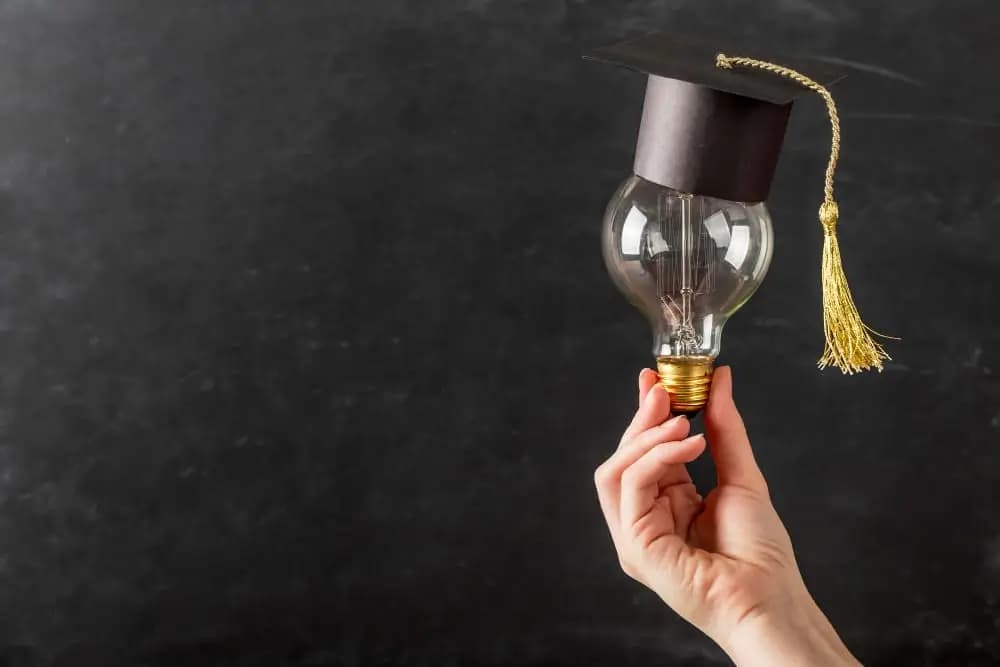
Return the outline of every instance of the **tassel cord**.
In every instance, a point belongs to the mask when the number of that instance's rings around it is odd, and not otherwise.
[[[891,359],[881,345],[873,339],[873,335],[888,338],[868,327],[862,320],[852,297],[844,270],[836,230],[839,218],[838,206],[834,197],[834,176],[839,159],[841,138],[839,117],[833,97],[825,87],[812,79],[792,69],[769,62],[743,57],[729,57],[721,53],[716,56],[716,66],[725,69],[739,67],[759,69],[789,79],[818,94],[824,100],[831,125],[831,148],[824,181],[824,200],[820,207],[819,218],[824,231],[824,240],[821,269],[824,321],[825,349],[817,365],[822,369],[833,364],[847,375],[873,368],[881,371],[885,360]]]

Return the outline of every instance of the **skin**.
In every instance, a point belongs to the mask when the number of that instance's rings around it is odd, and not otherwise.
[[[715,370],[710,398],[704,414],[706,434],[690,435],[690,422],[683,416],[671,418],[669,394],[657,383],[656,372],[646,368],[639,375],[639,406],[615,453],[594,472],[598,495],[623,571],[658,594],[671,608],[714,640],[738,666],[859,665],[809,594],[796,563],[790,538],[770,500],[767,484],[754,458],[743,421],[732,399],[732,374],[727,366]],[[715,465],[718,483],[704,498],[696,490],[685,465],[704,453],[707,445]]]

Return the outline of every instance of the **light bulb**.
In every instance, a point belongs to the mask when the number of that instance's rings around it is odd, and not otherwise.
[[[846,282],[836,232],[838,218],[833,181],[841,144],[837,110],[827,86],[837,82],[843,74],[811,61],[804,73],[776,62],[744,56],[731,57],[714,44],[668,33],[653,33],[594,50],[584,57],[645,73],[646,87],[632,171],[608,205],[602,235],[604,260],[615,284],[650,321],[660,383],[672,394],[672,412],[694,414],[707,403],[715,360],[720,351],[722,331],[729,317],[753,295],[765,277],[772,255],[772,227],[766,205],[794,99],[810,91],[822,96],[830,119],[832,140],[819,216],[823,231],[822,278],[825,348],[819,366],[835,365],[847,374],[871,368],[880,369],[888,356],[860,317]]]
[[[727,319],[753,295],[765,277],[772,255],[772,225],[764,202],[746,203],[684,193],[633,175],[625,180],[611,200],[605,216],[602,237],[604,261],[616,286],[649,319],[654,339],[653,349],[661,382],[671,395],[672,413],[695,414],[707,401],[715,359],[720,351],[722,331]]]

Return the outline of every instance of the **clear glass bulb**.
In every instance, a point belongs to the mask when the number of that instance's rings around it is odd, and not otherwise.
[[[632,175],[622,184],[608,205],[602,234],[603,254],[611,278],[627,298],[647,317],[653,330],[654,348],[661,380],[674,397],[675,412],[697,412],[707,398],[713,362],[720,350],[722,330],[728,318],[752,296],[764,279],[772,254],[772,225],[764,203],[744,203],[682,193]]]

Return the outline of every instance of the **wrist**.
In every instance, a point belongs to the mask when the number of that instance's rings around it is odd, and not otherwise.
[[[805,593],[775,608],[764,610],[741,621],[720,645],[738,667],[750,667],[765,666],[773,667],[850,666],[857,667],[861,664],[848,650],[826,617],[808,594]]]

